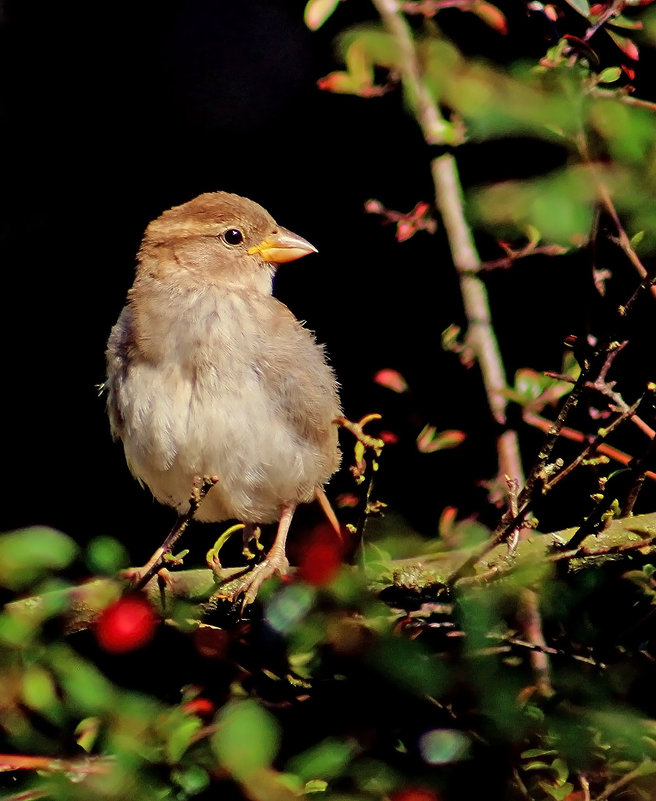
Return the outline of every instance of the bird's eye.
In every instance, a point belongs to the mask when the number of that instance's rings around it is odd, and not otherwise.
[[[240,230],[235,228],[231,228],[223,232],[221,236],[226,243],[233,246],[238,245],[243,242],[244,237]]]

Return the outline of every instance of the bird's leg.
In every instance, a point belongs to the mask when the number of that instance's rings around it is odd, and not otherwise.
[[[183,534],[196,513],[200,504],[210,490],[219,480],[216,476],[195,479],[188,510],[183,514],[179,514],[175,523],[162,544],[153,554],[143,567],[130,569],[123,572],[134,583],[134,589],[142,589],[148,582],[161,568],[167,554],[171,553],[174,546]]]
[[[288,572],[289,565],[285,551],[288,532],[296,506],[290,505],[282,507],[277,533],[272,546],[263,560],[245,575],[237,579],[228,581],[216,594],[217,597],[232,600],[243,594],[243,605],[245,606],[253,603],[263,582],[275,574],[284,575]]]

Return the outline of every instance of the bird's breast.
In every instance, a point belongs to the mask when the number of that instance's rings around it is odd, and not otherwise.
[[[218,475],[219,483],[203,502],[200,519],[235,518],[260,522],[276,519],[282,503],[307,501],[338,466],[336,435],[332,421],[339,412],[334,378],[310,332],[304,329],[285,307],[271,297],[216,290],[179,296],[174,304],[157,303],[149,309],[135,309],[133,335],[139,347],[115,382],[113,395],[124,424],[120,433],[131,468],[161,501],[180,508],[187,503],[194,475]]]

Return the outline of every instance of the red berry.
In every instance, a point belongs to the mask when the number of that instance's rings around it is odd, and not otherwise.
[[[202,719],[208,719],[212,717],[215,710],[214,705],[208,698],[198,697],[185,702],[184,707],[185,711]]]
[[[153,636],[156,623],[156,617],[153,609],[146,599],[138,595],[124,596],[104,609],[97,622],[95,631],[98,642],[103,649],[112,653],[124,653],[139,648],[148,642]]]
[[[299,576],[309,584],[322,585],[331,581],[339,570],[341,562],[343,547],[343,543],[338,537],[337,533],[328,525],[321,525],[314,529],[308,538],[303,548],[298,569]]]
[[[417,787],[412,788],[407,788],[397,791],[391,796],[390,801],[439,801],[439,796],[433,791],[425,788]]]

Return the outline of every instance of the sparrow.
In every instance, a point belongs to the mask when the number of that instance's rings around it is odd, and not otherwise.
[[[231,596],[243,595],[245,603],[252,603],[264,579],[287,572],[286,540],[295,507],[318,498],[327,510],[323,488],[340,464],[336,419],[342,414],[335,375],[314,336],[271,291],[277,266],[317,251],[307,240],[278,225],[266,210],[251,200],[225,192],[210,192],[168,210],[148,225],[138,253],[136,275],[125,305],[110,335],[107,348],[107,407],[113,439],[121,439],[130,472],[162,503],[175,509],[180,519],[189,514],[195,485],[211,475],[214,484],[192,513],[195,520],[213,522],[235,519],[251,527],[279,521],[275,541],[264,559],[242,578]],[[161,562],[155,558],[171,548],[167,540],[148,564],[150,576]]]

